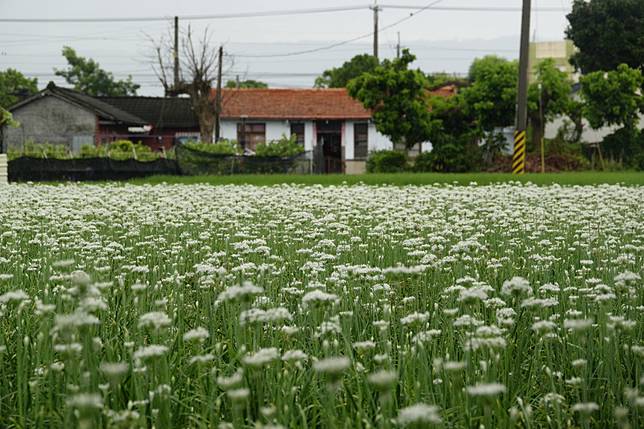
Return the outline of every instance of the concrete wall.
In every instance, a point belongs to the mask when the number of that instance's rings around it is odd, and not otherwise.
[[[0,185],[9,183],[8,182],[8,163],[6,154],[0,154]]]
[[[46,96],[20,107],[12,112],[13,118],[21,124],[18,128],[4,128],[4,149],[21,149],[24,142],[32,141],[38,143],[62,144],[72,149],[73,141],[94,143],[97,121],[94,113],[85,109],[52,96]]]
[[[362,174],[366,173],[366,161],[354,160],[346,160],[345,163],[345,174]]]
[[[586,119],[582,119],[582,132],[580,140],[583,143],[597,143],[602,141],[607,136],[622,128],[621,126],[606,126],[599,129],[594,129],[591,127]],[[552,139],[556,137],[559,130],[564,124],[566,120],[570,121],[566,116],[558,116],[546,124],[544,136],[547,139]],[[639,120],[638,127],[640,130],[644,129],[644,114],[639,114]]]

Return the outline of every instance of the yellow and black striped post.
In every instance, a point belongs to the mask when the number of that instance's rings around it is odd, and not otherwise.
[[[530,20],[531,0],[523,0],[521,28],[521,39],[519,61],[519,70],[517,94],[516,125],[514,136],[514,144],[512,162],[512,174],[521,175],[525,173],[526,148],[527,110],[528,86],[529,46]]]
[[[520,175],[524,174],[525,170],[526,146],[526,130],[516,130],[514,134],[514,145],[512,163],[512,173],[515,174]]]

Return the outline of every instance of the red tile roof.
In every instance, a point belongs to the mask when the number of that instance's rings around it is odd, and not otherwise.
[[[441,87],[440,87],[431,91],[431,94],[437,96],[441,96],[446,98],[456,94],[456,93],[458,89],[456,85],[446,85]]]
[[[222,118],[235,119],[244,116],[254,119],[371,119],[371,113],[363,107],[361,103],[349,96],[345,88],[321,89],[280,89],[276,88],[262,89],[222,89]],[[448,96],[453,94],[453,89],[445,87],[432,92],[437,95]],[[213,95],[217,93],[214,89]]]
[[[345,88],[340,89],[226,89],[222,90],[223,118],[238,118],[245,114],[248,118],[264,119],[369,119],[372,115],[360,103],[349,96]]]

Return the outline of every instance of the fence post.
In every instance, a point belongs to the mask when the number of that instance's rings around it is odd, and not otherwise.
[[[9,183],[8,182],[8,166],[7,155],[5,154],[0,154],[0,185]]]

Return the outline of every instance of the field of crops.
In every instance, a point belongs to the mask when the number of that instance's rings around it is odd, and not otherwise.
[[[483,186],[392,187],[348,186],[72,185],[54,186],[13,185],[0,187],[0,427],[79,428],[335,428],[443,427],[447,428],[644,427],[644,187],[615,185],[562,187],[500,184]]]

